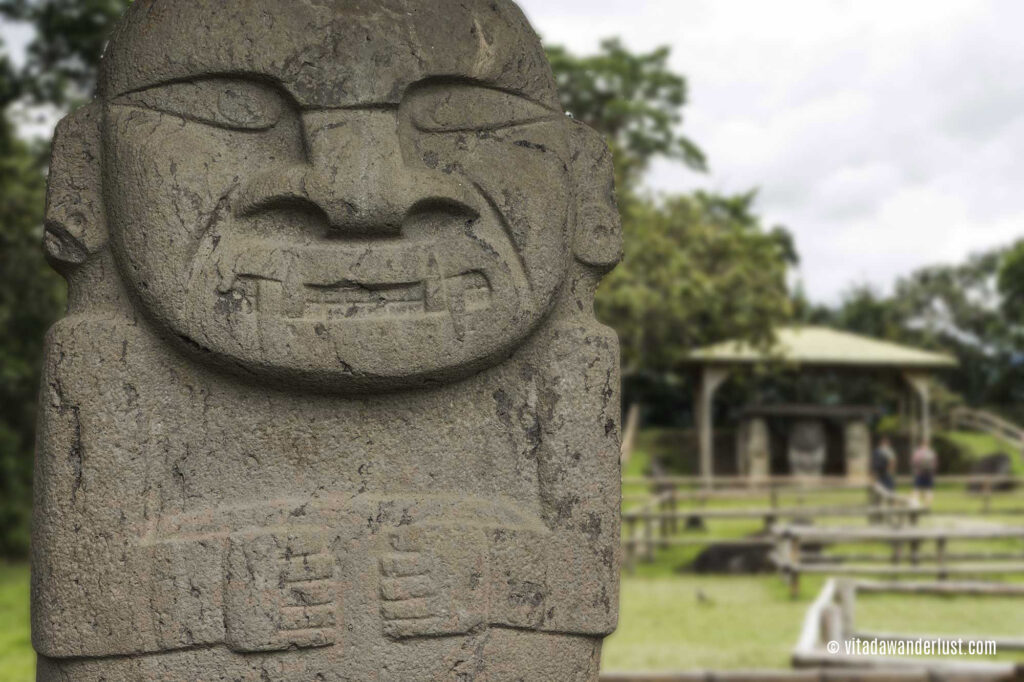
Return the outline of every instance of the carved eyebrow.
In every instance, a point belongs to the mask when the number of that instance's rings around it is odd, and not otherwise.
[[[273,127],[290,107],[281,89],[264,79],[240,78],[236,76],[210,76],[206,77],[172,81],[127,93],[112,100],[111,104],[145,109],[216,127],[241,131],[261,131]]]
[[[527,93],[468,76],[430,76],[414,82],[407,87],[402,98],[403,102],[409,97],[415,95],[418,91],[436,87],[470,87],[484,89],[520,98],[532,104],[549,110],[560,115],[565,113],[560,105],[554,106]]]
[[[103,98],[108,101],[113,101],[123,97],[173,85],[194,84],[217,80],[232,81],[262,85],[273,89],[293,106],[298,106],[293,97],[280,80],[270,75],[258,72],[226,72],[214,71],[214,72],[156,81],[130,89],[107,95]]]

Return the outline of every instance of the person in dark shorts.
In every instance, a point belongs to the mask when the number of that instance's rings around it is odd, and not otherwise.
[[[927,441],[923,441],[911,457],[911,465],[914,477],[914,501],[928,505],[932,504],[935,481],[934,480],[937,467],[937,456]]]
[[[892,491],[895,487],[895,481],[894,477],[896,464],[896,455],[892,448],[891,443],[888,437],[883,436],[873,454],[873,469],[876,481],[887,490]]]

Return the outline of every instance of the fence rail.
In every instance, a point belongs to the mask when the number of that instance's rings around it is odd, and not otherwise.
[[[806,573],[841,575],[909,576],[935,576],[942,580],[952,575],[967,576],[1024,574],[1024,555],[1004,553],[947,554],[947,543],[954,541],[1024,540],[1024,526],[963,529],[933,528],[824,528],[787,526],[777,528],[772,532],[779,542],[772,558],[787,579],[793,596],[798,596],[800,575]],[[856,546],[865,543],[882,543],[891,545],[892,554],[889,565],[877,565],[891,557],[875,555],[851,557],[835,556],[829,561],[819,554],[809,555],[803,550],[805,546],[821,547],[847,544]],[[935,542],[936,554],[920,554],[920,546],[926,542]],[[909,547],[909,565],[902,563],[904,547]],[[852,563],[835,563],[845,558]]]
[[[776,475],[760,477],[734,476],[717,476],[709,481],[697,476],[627,476],[622,479],[623,486],[648,485],[658,487],[694,487],[750,489],[755,490],[759,489],[768,490],[772,488],[808,491],[815,490],[832,490],[838,488],[856,489],[862,488],[868,483],[868,479],[854,479],[845,476],[827,475],[808,477],[785,475]],[[985,484],[1008,483],[1018,481],[1016,477],[1010,474],[943,474],[935,477],[936,485]],[[912,483],[914,477],[907,475],[896,476],[897,482],[903,484]]]
[[[624,531],[622,541],[627,569],[632,570],[636,560],[653,561],[656,550],[680,546],[715,545],[771,548],[775,541],[769,537],[736,538],[707,535],[680,537],[687,529],[703,529],[707,520],[763,519],[765,534],[779,521],[824,517],[863,517],[870,521],[916,524],[920,516],[928,513],[928,508],[911,505],[909,498],[889,492],[874,484],[844,482],[850,490],[868,491],[866,504],[819,506],[805,504],[781,505],[781,488],[771,488],[769,506],[732,507],[707,507],[708,502],[719,497],[740,498],[752,495],[750,491],[722,490],[679,491],[675,485],[662,485],[666,477],[643,480],[658,481],[649,485],[654,494],[649,496],[624,496],[624,500],[643,502],[641,506],[622,512]],[[801,495],[811,490],[835,490],[835,488],[802,487],[798,491]]]
[[[625,478],[630,485],[643,484],[647,494],[626,491],[622,501],[629,505],[622,513],[623,535],[622,539],[627,569],[632,570],[636,560],[653,561],[656,550],[679,546],[712,545],[763,547],[772,544],[766,537],[777,522],[820,517],[864,518],[870,524],[913,525],[925,514],[938,513],[926,506],[916,506],[908,496],[892,492],[873,482],[855,482],[840,477],[804,479],[776,477],[754,481],[752,487],[740,487],[740,482],[749,483],[747,479],[734,477],[724,482],[728,486],[719,488],[690,488],[702,482],[694,477],[665,476],[645,478]],[[981,502],[978,508],[942,509],[941,515],[1024,515],[1024,507],[992,506],[994,498],[1015,498],[1022,488],[1004,490],[997,487],[996,483],[1014,479],[1003,475],[938,476],[939,484],[981,484],[975,491]],[[764,535],[741,538],[714,535],[706,532],[706,521],[762,519]],[[812,505],[815,493],[831,493],[838,491],[866,491],[868,497],[863,504]],[[716,505],[715,501],[758,500],[749,506]],[[692,530],[702,531],[700,535],[685,535]]]
[[[948,420],[952,428],[964,428],[970,430],[981,431],[1008,441],[1019,448],[1024,449],[1024,429],[990,412],[963,407],[958,407],[949,411]]]
[[[891,584],[832,579],[828,580],[807,612],[798,642],[792,653],[793,667],[840,668],[863,675],[868,671],[903,669],[922,676],[917,679],[938,680],[968,679],[973,680],[1020,680],[1024,674],[1024,666],[1008,662],[968,661],[952,661],[939,658],[920,659],[885,656],[862,656],[828,650],[828,643],[840,643],[858,639],[869,641],[874,634],[857,630],[855,620],[856,592],[866,590],[877,592],[907,592]],[[979,587],[990,590],[989,584],[961,583],[944,586],[943,593],[977,594]],[[922,634],[902,634],[882,633],[881,637],[887,641],[913,641],[932,637]],[[952,636],[939,636],[939,640],[979,640],[987,638],[974,635]],[[1017,640],[1004,638],[1002,642],[1007,650],[1019,650],[1024,643]],[[1024,596],[1023,591],[1011,593],[1017,596]]]

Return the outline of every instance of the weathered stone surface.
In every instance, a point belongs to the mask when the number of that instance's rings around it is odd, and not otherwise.
[[[753,417],[744,420],[741,424],[739,431],[739,449],[740,473],[753,480],[763,480],[769,477],[771,473],[770,435],[768,429],[766,419],[758,417]]]
[[[847,477],[854,480],[868,480],[870,476],[871,448],[871,432],[867,421],[862,419],[856,419],[844,423],[844,451]]]
[[[801,419],[794,422],[790,428],[788,439],[788,457],[792,474],[800,476],[818,476],[822,475],[826,458],[826,450],[827,446],[824,421],[816,419]]]
[[[593,290],[621,253],[610,157],[598,135],[563,115],[538,40],[517,8],[506,0],[135,0],[102,61],[100,97],[62,121],[54,143],[45,249],[70,286],[69,312],[47,335],[39,433],[33,560],[33,632],[41,680],[595,680],[602,640],[617,623],[618,529],[618,339],[592,317]]]

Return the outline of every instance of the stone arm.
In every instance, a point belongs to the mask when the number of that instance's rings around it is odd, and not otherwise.
[[[390,548],[381,561],[381,610],[386,635],[396,639],[460,634],[488,626],[601,637],[613,631],[617,622],[620,500],[618,342],[612,331],[594,324],[553,325],[527,354],[516,373],[530,375],[534,388],[508,404],[512,434],[522,443],[521,454],[536,461],[541,516],[528,518],[510,509],[502,523],[481,516],[474,522],[451,520],[409,525],[394,530]]]
[[[576,323],[555,326],[546,342],[551,363],[535,376],[538,383],[536,452],[543,523],[548,531],[542,535],[525,531],[493,533],[489,561],[489,620],[496,625],[587,635],[608,635],[615,629],[617,618],[620,541],[620,490],[619,433],[620,409],[618,341],[613,331],[599,324]]]
[[[118,357],[123,347],[128,358],[146,354],[145,343],[129,322],[92,316],[70,316],[58,322],[47,334],[35,465],[32,593],[32,632],[35,651],[52,658],[97,657],[134,654],[222,642],[225,636],[220,607],[224,545],[215,539],[140,545],[138,532],[160,511],[151,472],[168,443],[147,419],[134,386],[140,372]]]

